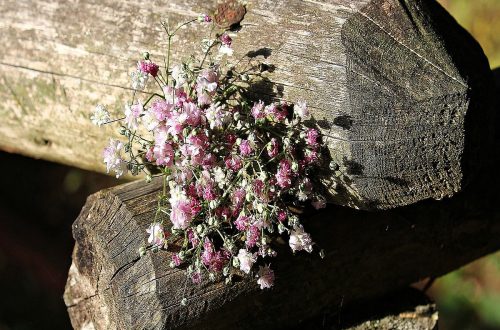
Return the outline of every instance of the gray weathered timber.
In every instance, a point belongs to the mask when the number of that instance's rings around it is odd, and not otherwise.
[[[412,0],[305,1],[291,0],[250,0],[239,32],[233,32],[236,59],[250,52],[273,68],[266,81],[254,87],[258,97],[294,101],[305,98],[323,130],[332,158],[340,165],[339,194],[330,197],[339,204],[368,209],[382,209],[405,205],[429,198],[439,199],[459,191],[467,174],[468,160],[474,158],[473,146],[477,145],[475,128],[487,129],[490,122],[481,111],[478,100],[482,99],[488,64],[478,44],[434,1]],[[157,21],[168,16],[173,24],[193,18],[200,12],[213,10],[216,2],[199,0],[139,1],[119,1],[5,0],[0,3],[0,41],[4,46],[0,51],[0,116],[0,149],[104,172],[100,154],[113,130],[92,127],[87,118],[97,102],[107,104],[118,117],[130,92],[128,76],[141,52],[147,50],[160,63],[167,42]],[[179,33],[173,52],[177,62],[200,49],[198,42],[207,32],[190,26]],[[331,177],[326,176],[325,183],[331,187]]]
[[[200,285],[191,285],[183,270],[169,268],[171,252],[148,253],[143,258],[138,258],[138,249],[146,240],[145,230],[150,223],[156,200],[155,185],[146,185],[136,182],[90,196],[73,228],[76,244],[65,293],[65,300],[74,329],[87,329],[91,324],[97,329],[189,329],[201,324],[208,329],[251,329],[272,326],[286,328],[327,308],[331,308],[406,285],[429,276],[439,276],[477,258],[500,248],[500,214],[497,206],[500,202],[500,197],[482,189],[468,189],[450,199],[441,201],[425,201],[395,210],[372,213],[334,206],[304,222],[306,228],[326,252],[326,257],[322,261],[316,254],[292,256],[286,247],[279,250],[279,258],[270,261],[277,274],[276,286],[273,290],[261,292],[254,281],[239,281],[233,286],[204,282]],[[180,305],[183,297],[189,302],[185,308]],[[493,177],[495,185],[500,182]]]
[[[278,247],[279,258],[270,261],[277,274],[276,285],[272,290],[262,292],[253,280],[240,280],[230,287],[218,282],[213,283],[205,282],[198,286],[189,284],[184,270],[168,268],[171,252],[148,253],[142,258],[138,257],[138,248],[146,243],[145,230],[149,225],[155,206],[158,184],[148,185],[138,182],[116,187],[90,196],[72,229],[76,243],[64,297],[74,329],[192,329],[196,328],[225,329],[287,328],[319,313],[336,311],[339,306],[387,292],[431,276],[439,276],[500,248],[500,213],[498,207],[500,200],[497,188],[500,184],[500,178],[494,174],[500,157],[500,132],[496,132],[494,144],[485,145],[491,152],[477,161],[483,163],[483,169],[475,180],[452,198],[439,201],[428,200],[396,209],[376,212],[360,211],[332,205],[320,213],[309,216],[304,222],[305,228],[326,252],[326,257],[322,261],[317,255],[299,254],[293,257],[286,246]],[[184,308],[180,303],[186,297],[188,304]]]

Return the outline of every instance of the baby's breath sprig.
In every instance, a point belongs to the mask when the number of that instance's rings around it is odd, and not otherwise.
[[[170,264],[173,268],[186,264],[187,274],[194,283],[224,277],[230,284],[234,274],[255,276],[261,289],[273,287],[275,274],[266,260],[276,256],[275,244],[287,237],[292,252],[302,251],[313,252],[314,243],[291,205],[309,202],[316,208],[325,207],[325,198],[320,194],[314,175],[321,161],[321,137],[318,130],[305,124],[311,119],[306,102],[299,99],[295,104],[254,102],[246,97],[253,78],[258,75],[257,66],[251,66],[239,72],[225,60],[223,65],[219,58],[233,55],[233,39],[224,31],[202,42],[203,56],[199,61],[193,56],[187,61],[170,68],[172,39],[181,27],[197,22],[211,26],[210,36],[216,28],[209,15],[200,15],[198,19],[189,21],[171,29],[167,23],[162,23],[168,39],[163,71],[145,52],[131,76],[134,93],[131,102],[125,103],[124,117],[112,120],[105,106],[98,105],[91,119],[98,126],[118,122],[123,140],[112,139],[104,151],[104,160],[108,172],[113,170],[118,178],[128,172],[134,175],[144,173],[148,182],[155,176],[162,177],[163,188],[159,195],[156,212],[147,230],[149,246],[139,249],[142,256],[150,250],[166,249],[175,246]],[[156,89],[143,102],[136,92],[145,90],[151,79]]]

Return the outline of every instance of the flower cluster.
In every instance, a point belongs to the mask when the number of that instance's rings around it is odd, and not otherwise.
[[[325,200],[318,192],[314,174],[322,159],[320,134],[318,130],[305,123],[312,123],[306,102],[302,101],[292,104],[284,102],[267,104],[262,101],[251,101],[246,97],[253,70],[238,72],[236,68],[212,59],[232,54],[232,38],[225,32],[203,42],[205,53],[199,64],[194,60],[169,67],[171,53],[167,52],[167,68],[161,68],[145,54],[132,75],[132,88],[143,91],[152,80],[159,90],[144,100],[134,97],[124,108],[120,131],[126,141],[112,140],[103,153],[108,172],[113,170],[118,177],[129,171],[134,175],[144,172],[149,180],[155,175],[163,179],[163,190],[160,194],[156,215],[147,231],[149,247],[155,249],[167,249],[175,247],[170,265],[174,267],[186,265],[188,275],[194,283],[223,276],[229,284],[235,274],[255,276],[261,289],[273,287],[275,274],[266,260],[277,255],[276,244],[285,238],[293,252],[302,251],[313,252],[314,242],[302,225],[298,215],[292,211],[292,204],[309,202],[316,208],[325,207]],[[99,125],[111,120],[104,106],[98,106],[92,120]],[[203,24],[211,24],[209,15],[201,15],[197,21]],[[170,40],[174,33],[166,29]]]

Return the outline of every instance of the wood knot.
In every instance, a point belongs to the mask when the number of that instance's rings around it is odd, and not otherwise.
[[[214,17],[215,23],[220,27],[226,29],[232,28],[242,21],[246,13],[246,9],[244,5],[237,0],[227,0],[217,5]]]

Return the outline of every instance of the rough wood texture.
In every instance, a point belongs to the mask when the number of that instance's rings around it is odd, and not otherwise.
[[[236,58],[250,52],[275,68],[269,77],[254,89],[261,96],[289,100],[306,99],[320,122],[333,158],[340,165],[342,193],[335,198],[337,203],[359,208],[389,208],[412,203],[423,199],[450,196],[461,188],[469,159],[474,159],[476,140],[474,118],[482,118],[481,130],[490,124],[478,105],[484,90],[482,82],[488,69],[487,61],[477,43],[434,1],[414,0],[304,1],[292,0],[256,0],[248,2],[247,13],[235,38]],[[0,51],[0,116],[0,149],[61,162],[93,170],[104,171],[100,153],[112,132],[91,126],[88,117],[97,102],[109,104],[116,114],[120,113],[124,100],[129,93],[128,73],[143,50],[148,50],[161,62],[161,53],[165,48],[165,40],[158,23],[161,17],[169,17],[173,23],[185,21],[214,8],[214,2],[198,0],[147,1],[85,0],[75,2],[58,0],[24,1],[5,0],[0,3],[0,42],[5,46]],[[180,59],[200,49],[197,42],[205,33],[188,28],[181,31],[174,50],[175,58]]]
[[[357,211],[349,208],[331,205],[324,211],[309,218],[305,223],[306,228],[326,252],[324,261],[315,256],[302,254],[293,257],[285,246],[279,251],[280,257],[272,263],[279,275],[274,290],[262,292],[253,281],[240,281],[230,287],[220,283],[203,283],[199,286],[190,285],[183,270],[169,269],[170,252],[149,253],[144,257],[138,258],[137,249],[146,242],[145,230],[149,224],[156,199],[155,186],[138,182],[121,186],[90,196],[79,217],[73,225],[73,232],[76,243],[64,298],[75,329],[181,329],[201,328],[224,329],[287,328],[321,312],[327,312],[354,301],[383,293],[430,276],[439,276],[481,256],[499,249],[500,219],[500,196],[497,192],[500,180],[494,173],[500,158],[500,131],[493,136],[494,144],[485,145],[491,152],[478,160],[484,168],[473,182],[452,198],[440,201],[429,200],[392,210],[381,212]],[[493,125],[500,125],[498,117],[493,110]],[[181,298],[186,298],[189,303],[185,308],[180,305]]]
[[[414,205],[379,213],[371,213],[333,206],[306,221],[306,228],[327,252],[324,261],[317,256],[301,255],[293,257],[286,248],[279,251],[280,257],[271,262],[278,275],[276,287],[269,292],[262,292],[253,281],[241,281],[230,287],[220,283],[204,283],[198,286],[190,285],[183,270],[169,268],[170,252],[149,253],[144,257],[138,258],[138,248],[146,242],[145,230],[150,223],[156,198],[155,186],[132,183],[91,196],[73,227],[76,243],[65,294],[65,299],[74,329],[84,329],[91,324],[97,329],[188,329],[200,324],[211,329],[248,329],[273,325],[285,328],[321,311],[328,306],[335,306],[402,286],[426,277],[442,275],[470,261],[500,248],[500,214],[497,207],[500,197],[493,191],[468,188],[451,199],[442,201],[424,201]],[[188,306],[182,307],[180,303],[183,297],[187,298]],[[497,186],[500,182],[494,177],[491,187]]]

